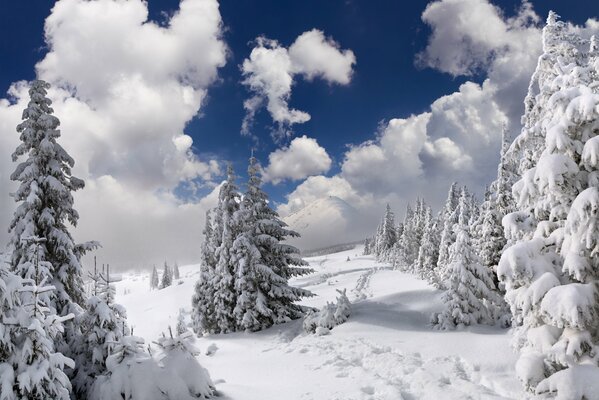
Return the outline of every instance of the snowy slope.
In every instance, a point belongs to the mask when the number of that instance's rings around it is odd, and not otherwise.
[[[301,234],[300,238],[290,240],[290,242],[303,250],[310,250],[364,239],[363,230],[363,217],[355,208],[340,198],[333,196],[329,196],[310,203],[303,208],[287,216],[283,220],[294,230]]]
[[[200,347],[204,351],[214,344],[218,349],[212,356],[201,356],[201,363],[208,368],[224,398],[239,400],[330,400],[465,399],[515,399],[523,397],[513,372],[515,359],[509,345],[510,337],[508,331],[490,327],[478,327],[456,332],[442,332],[431,330],[428,323],[430,313],[441,308],[440,293],[414,277],[378,264],[369,256],[361,256],[359,249],[308,259],[316,273],[292,282],[315,292],[317,296],[305,301],[306,305],[319,307],[335,299],[336,289],[347,288],[353,308],[349,322],[333,329],[331,335],[319,337],[303,333],[300,320],[255,333],[240,333],[200,338]],[[170,324],[174,327],[179,307],[190,312],[190,299],[198,272],[198,266],[181,267],[181,283],[162,290],[149,291],[149,274],[128,274],[117,285],[117,300],[127,307],[130,322],[135,326],[135,334],[152,342]]]

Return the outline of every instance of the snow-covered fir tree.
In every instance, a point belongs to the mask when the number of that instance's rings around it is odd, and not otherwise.
[[[23,158],[9,178],[20,184],[13,196],[18,205],[9,227],[12,269],[19,276],[55,288],[39,294],[49,319],[56,315],[63,317],[71,314],[77,317],[84,310],[86,296],[83,283],[81,257],[88,251],[99,246],[97,242],[75,244],[67,226],[76,226],[79,216],[73,207],[73,192],[84,187],[84,182],[71,174],[74,161],[57,141],[60,136],[60,121],[54,116],[47,94],[50,85],[43,80],[32,81],[29,90],[30,100],[22,115],[23,120],[17,127],[21,142],[12,155],[13,162]],[[64,329],[52,337],[56,349],[69,357],[75,358],[74,352],[78,349],[73,345],[80,334],[76,317],[64,320]],[[34,237],[44,238],[44,242],[36,243],[28,239]],[[39,260],[37,270],[32,259],[34,253]]]
[[[160,284],[160,288],[164,288],[168,287],[172,285],[173,277],[173,272],[169,265],[168,265],[166,261],[164,264],[163,271]]]
[[[169,335],[164,335],[158,339],[157,343],[161,351],[159,361],[163,369],[169,372],[176,380],[172,378],[171,387],[189,396],[184,399],[205,399],[212,398],[215,393],[215,388],[213,383],[207,370],[201,366],[196,358],[201,354],[195,343],[195,336],[187,330],[173,337],[169,327]],[[177,399],[181,397],[175,395],[169,398]]]
[[[210,317],[213,313],[213,291],[212,280],[216,270],[215,250],[218,244],[217,239],[217,231],[214,230],[211,218],[212,211],[216,212],[217,209],[206,211],[205,226],[203,231],[204,239],[201,247],[200,276],[194,287],[194,293],[192,297],[192,313],[193,329],[196,333],[209,332],[213,329],[212,319]],[[217,218],[215,224],[219,223],[223,219]]]
[[[150,278],[150,287],[151,289],[155,289],[158,288],[159,284],[159,277],[158,272],[155,265],[154,264]]]
[[[178,315],[177,320],[176,332],[178,336],[188,331],[187,326],[187,324],[185,320],[185,315],[184,310],[182,307],[179,311]]]
[[[73,316],[58,317],[46,306],[45,302],[53,288],[35,279],[23,279],[9,271],[8,266],[0,259],[0,309],[2,313],[0,343],[0,399],[69,399],[71,386],[64,369],[74,366],[73,361],[56,351],[54,342],[63,332],[63,322]],[[49,267],[44,260],[31,268],[39,270]]]
[[[468,223],[470,219],[468,193],[463,189],[457,210],[461,212],[457,223],[454,227],[455,242],[450,246],[448,264],[449,278],[446,284],[447,290],[444,295],[443,300],[445,307],[444,311],[433,316],[433,324],[439,329],[447,330],[479,323],[494,323],[490,301],[497,297],[494,284],[489,270],[481,264],[470,238],[469,227]]]
[[[440,234],[438,226],[438,220],[433,217],[431,208],[427,206],[423,222],[424,228],[418,254],[418,257],[416,261],[416,271],[419,277],[431,283],[435,283],[435,269],[437,265],[439,250]]]
[[[227,169],[227,179],[220,187],[218,205],[213,211],[214,222],[210,226],[211,237],[205,237],[205,244],[208,240],[208,250],[203,252],[200,279],[196,285],[194,294],[192,298],[194,329],[197,333],[224,333],[236,330],[235,316],[233,311],[236,305],[236,298],[235,279],[237,267],[231,256],[232,246],[239,232],[238,225],[235,220],[234,215],[239,208],[239,196],[238,189],[235,183],[236,177],[230,164]],[[208,218],[205,233],[209,222]]]
[[[267,195],[261,188],[261,180],[256,159],[252,156],[249,161],[247,190],[235,215],[235,219],[239,227],[239,234],[235,239],[231,253],[232,261],[237,267],[235,282],[236,302],[234,312],[237,328],[252,331],[263,329],[272,325],[298,318],[303,315],[303,308],[296,303],[303,297],[312,295],[309,291],[290,286],[288,280],[293,277],[303,275],[313,271],[306,267],[307,263],[300,258],[298,249],[282,242],[289,238],[300,236],[296,232],[289,230],[269,204]]]
[[[417,199],[416,207],[413,211],[411,207],[408,203],[402,233],[395,246],[394,257],[394,264],[400,268],[407,271],[413,271],[417,260],[420,247],[425,226],[426,210],[426,205],[423,199]]]
[[[98,294],[89,298],[86,304],[86,311],[79,316],[79,325],[82,333],[76,346],[81,349],[76,359],[76,372],[73,382],[73,389],[77,398],[85,399],[89,397],[89,391],[94,382],[95,378],[107,372],[106,363],[107,358],[115,351],[115,346],[125,336],[130,334],[126,319],[126,310],[121,305],[114,303],[114,287],[110,285],[110,277],[106,276],[100,276],[101,283]]]
[[[394,214],[389,204],[387,204],[384,216],[377,230],[377,234],[375,238],[375,243],[374,250],[376,258],[380,260],[387,260],[390,258],[394,244],[397,242],[397,234],[395,224],[395,219]]]
[[[179,267],[177,262],[176,261],[173,267],[173,279],[175,280],[179,280],[180,278],[180,274]]]
[[[599,181],[598,177],[599,141],[596,135],[599,129],[597,55],[591,44],[591,51],[579,52],[580,44],[584,41],[554,14],[550,13],[543,31],[543,52],[530,85],[543,83],[536,95],[527,97],[524,119],[526,123],[516,143],[528,143],[533,133],[537,140],[534,150],[538,156],[535,162],[526,165],[513,189],[518,209],[504,219],[505,233],[511,245],[503,252],[498,269],[499,278],[506,285],[506,297],[518,326],[515,332],[515,345],[521,350],[516,369],[519,377],[527,388],[537,393],[556,392],[558,397],[575,399],[592,398],[595,393],[588,393],[588,381],[599,378],[597,325],[599,305],[596,282],[599,278],[598,260],[597,223],[599,211]]]
[[[458,214],[456,212],[460,195],[460,190],[455,181],[450,187],[446,201],[443,208],[440,213],[439,218],[439,224],[441,235],[439,245],[439,252],[436,271],[436,275],[440,275],[441,270],[443,270],[447,264],[449,256],[449,249],[455,239],[453,230],[453,226],[457,223]],[[444,283],[437,277],[434,284],[437,286],[442,287]]]

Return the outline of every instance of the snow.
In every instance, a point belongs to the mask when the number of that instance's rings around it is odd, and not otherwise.
[[[335,196],[328,197],[315,200],[304,207],[283,218],[284,222],[288,224],[292,230],[298,232],[301,236],[288,241],[302,250],[309,250],[326,247],[337,244],[357,241],[363,239],[364,218],[357,209],[345,201]]]
[[[303,331],[302,320],[292,321],[260,332],[213,335],[199,338],[196,345],[202,350],[198,360],[209,372],[219,394],[225,399],[259,400],[290,399],[396,400],[401,399],[520,399],[524,394],[514,374],[516,357],[511,350],[509,331],[495,327],[479,326],[452,332],[432,331],[429,321],[431,313],[442,311],[441,292],[414,276],[391,269],[389,265],[375,262],[371,256],[362,256],[362,247],[351,250],[307,259],[316,273],[291,280],[292,284],[313,291],[317,296],[303,300],[304,305],[321,308],[339,296],[338,290],[346,289],[351,304],[351,314],[347,322],[337,326],[325,335],[308,334]],[[169,287],[159,290],[150,290],[150,272],[124,274],[122,281],[116,283],[117,301],[125,306],[135,335],[144,338],[147,344],[155,341],[170,326],[176,328],[180,308],[184,309],[186,320],[190,322],[191,299],[194,284],[199,275],[199,265],[180,266],[181,279]]]

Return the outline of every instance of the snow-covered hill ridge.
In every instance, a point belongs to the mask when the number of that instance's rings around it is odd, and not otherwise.
[[[287,216],[283,220],[294,230],[301,234],[301,238],[290,240],[293,244],[304,250],[309,250],[363,239],[362,229],[363,217],[357,209],[345,201],[335,196],[329,196],[310,203],[303,208]]]
[[[307,259],[316,273],[291,281],[295,285],[312,290],[316,295],[303,303],[317,308],[336,298],[337,290],[345,288],[352,303],[352,314],[348,322],[334,328],[327,337],[304,334],[301,321],[295,321],[256,333],[240,333],[208,336],[198,339],[203,352],[210,348],[212,356],[202,355],[199,360],[210,372],[223,398],[238,400],[359,400],[436,399],[522,399],[521,387],[513,376],[515,357],[509,347],[510,337],[506,330],[490,327],[474,327],[464,331],[444,332],[432,330],[429,325],[430,314],[442,308],[439,292],[413,276],[393,270],[387,265],[377,263],[369,256],[361,256],[362,248]],[[175,326],[180,307],[189,313],[193,286],[198,276],[198,265],[181,267],[181,279],[166,289],[149,291],[149,273],[128,274],[116,284],[118,301],[127,307],[129,320],[138,335],[151,342],[170,326]]]

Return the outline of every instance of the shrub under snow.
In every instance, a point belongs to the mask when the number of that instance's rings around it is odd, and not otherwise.
[[[337,290],[339,294],[336,304],[328,302],[320,311],[307,313],[303,325],[305,331],[309,333],[315,333],[319,335],[323,335],[328,334],[330,330],[336,326],[346,322],[349,318],[351,310],[351,304],[346,294],[346,288],[343,291]]]

